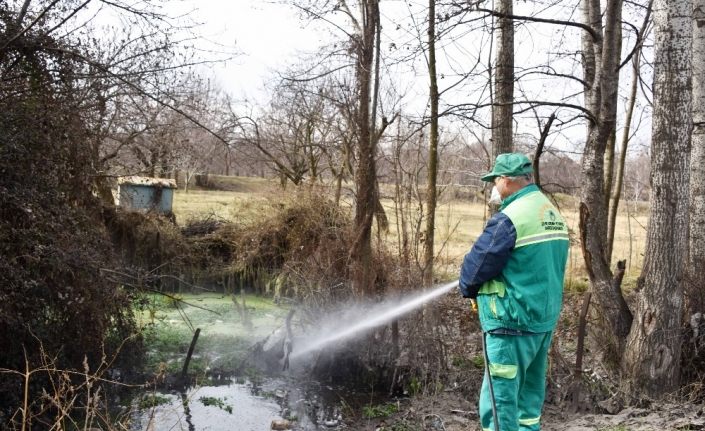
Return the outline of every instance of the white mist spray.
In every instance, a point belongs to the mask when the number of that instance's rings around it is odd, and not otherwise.
[[[346,314],[355,314],[346,318],[340,313],[327,318],[328,323],[324,324],[303,340],[298,340],[291,355],[292,359],[323,348],[334,342],[349,338],[386,323],[400,316],[417,308],[425,303],[446,293],[458,286],[458,280],[439,286],[433,289],[419,293],[402,301],[394,300],[374,305],[364,311],[364,315],[360,315],[361,311]]]

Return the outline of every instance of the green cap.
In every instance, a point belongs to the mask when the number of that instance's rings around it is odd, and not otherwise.
[[[497,156],[494,166],[491,172],[486,174],[481,177],[482,181],[490,182],[494,181],[494,178],[500,176],[519,176],[531,173],[533,172],[532,162],[523,154],[519,153],[505,153]]]

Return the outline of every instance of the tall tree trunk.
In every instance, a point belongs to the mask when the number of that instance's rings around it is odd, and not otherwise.
[[[607,140],[607,145],[605,155],[604,188],[603,195],[605,202],[605,208],[609,208],[609,204],[613,185],[614,173],[616,137],[616,106],[618,99],[618,89],[615,89],[614,97],[615,111],[615,121],[614,125],[611,129],[610,134]],[[618,57],[621,53],[622,31],[621,23],[614,27],[615,36],[612,39],[616,45],[615,47],[615,51]],[[609,257],[609,242],[608,244],[608,250],[606,250],[606,256],[608,264],[612,263]],[[617,62],[617,69],[616,73],[619,74],[619,62]]]
[[[376,173],[376,140],[371,129],[370,114],[370,108],[375,34],[379,17],[379,0],[364,0],[361,5],[363,16],[362,34],[355,41],[357,96],[356,125],[358,141],[357,145],[358,159],[358,166],[356,170],[356,184],[357,188],[356,207],[354,222],[355,234],[350,255],[351,257],[353,289],[357,294],[369,293],[373,290],[376,275],[372,261],[371,227],[377,206]]]
[[[705,267],[705,83],[702,78],[705,74],[705,0],[693,0],[693,45],[692,49],[693,81],[692,97],[693,109],[693,123],[690,171],[690,204],[689,273],[686,300],[686,309],[690,315],[697,311],[702,311],[705,306],[705,271],[701,270]]]
[[[623,186],[624,176],[624,171],[628,145],[630,137],[633,114],[637,96],[643,41],[650,19],[653,0],[650,0],[647,9],[642,25],[639,31],[638,42],[635,53],[632,59],[632,77],[627,111],[624,126],[622,133],[620,153],[615,177],[609,204],[608,211],[607,244],[606,261],[611,262],[612,256],[617,215]]]
[[[500,16],[498,22],[499,34],[497,40],[495,84],[495,102],[492,109],[492,119],[493,161],[499,154],[513,152],[513,105],[514,83],[514,34],[513,19],[505,17],[513,15],[513,0],[498,0],[497,11]]]
[[[436,66],[435,37],[435,0],[429,0],[428,17],[428,64],[430,83],[430,91],[429,95],[431,108],[429,142],[429,152],[426,200],[426,228],[424,242],[423,278],[425,286],[433,285],[434,244],[435,232],[435,215],[437,200],[437,192],[436,188],[437,180],[438,150],[438,142],[439,138],[438,121],[439,93],[437,81]]]
[[[604,165],[607,143],[616,126],[616,116],[621,36],[618,28],[621,24],[622,0],[608,0],[604,15],[604,35],[596,40],[583,39],[585,66],[585,76],[594,80],[587,83],[586,104],[592,114],[581,166],[583,181],[581,192],[580,215],[581,244],[586,267],[598,306],[597,310],[603,321],[600,329],[610,332],[604,338],[605,358],[615,365],[619,364],[625,340],[630,328],[632,318],[619,287],[614,281],[606,256],[607,209],[604,194]],[[601,35],[600,0],[584,0],[583,7],[584,20]]]
[[[341,194],[342,190],[342,182],[343,180],[342,167],[340,172],[334,174],[335,181],[334,196],[334,203],[335,207],[338,207],[340,203]]]
[[[607,245],[606,260],[611,263],[614,240],[616,221],[623,184],[624,171],[628,145],[630,137],[631,125],[637,93],[640,61],[640,52],[637,52],[632,61],[633,66],[632,71],[632,78],[628,105],[624,127],[622,131],[621,145],[618,164],[608,211]]]
[[[679,387],[681,346],[680,330],[683,299],[683,287],[688,235],[688,196],[690,148],[690,134],[692,129],[691,94],[692,0],[655,0],[654,8],[655,43],[653,101],[650,216],[642,275],[638,281],[634,323],[628,338],[623,370],[628,377],[627,381],[632,390],[657,398]]]

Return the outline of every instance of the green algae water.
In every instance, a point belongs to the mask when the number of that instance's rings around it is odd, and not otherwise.
[[[425,291],[409,294],[402,298],[390,298],[375,304],[347,304],[344,313],[334,312],[316,322],[315,328],[296,335],[292,357],[292,373],[268,376],[248,368],[240,367],[255,343],[260,342],[282,325],[289,310],[267,299],[251,296],[245,296],[245,307],[235,306],[230,295],[182,295],[183,302],[178,307],[171,301],[156,298],[139,316],[139,322],[145,330],[145,340],[148,351],[148,365],[153,371],[162,370],[174,375],[180,370],[194,330],[200,328],[201,332],[189,370],[192,387],[152,390],[149,395],[160,402],[140,407],[139,399],[133,401],[132,430],[210,430],[215,431],[226,430],[257,431],[270,429],[273,421],[289,421],[291,430],[306,431],[344,429],[343,407],[350,408],[350,401],[356,396],[353,390],[343,387],[337,389],[306,379],[297,379],[294,374],[304,368],[312,354],[328,349],[334,349],[344,341],[355,338],[410,312],[450,291],[459,284],[455,281]],[[342,402],[341,393],[350,398]],[[365,399],[369,403],[369,394],[361,394]],[[235,375],[236,369],[243,374]]]

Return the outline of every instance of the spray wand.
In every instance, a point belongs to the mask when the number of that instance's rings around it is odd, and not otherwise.
[[[497,410],[492,379],[489,367],[489,359],[487,350],[486,337],[486,332],[483,331],[482,336],[482,345],[485,364],[485,370],[487,379],[492,411],[494,427],[495,431],[500,431]],[[476,299],[470,299],[471,308],[474,313],[478,313],[478,308]]]

